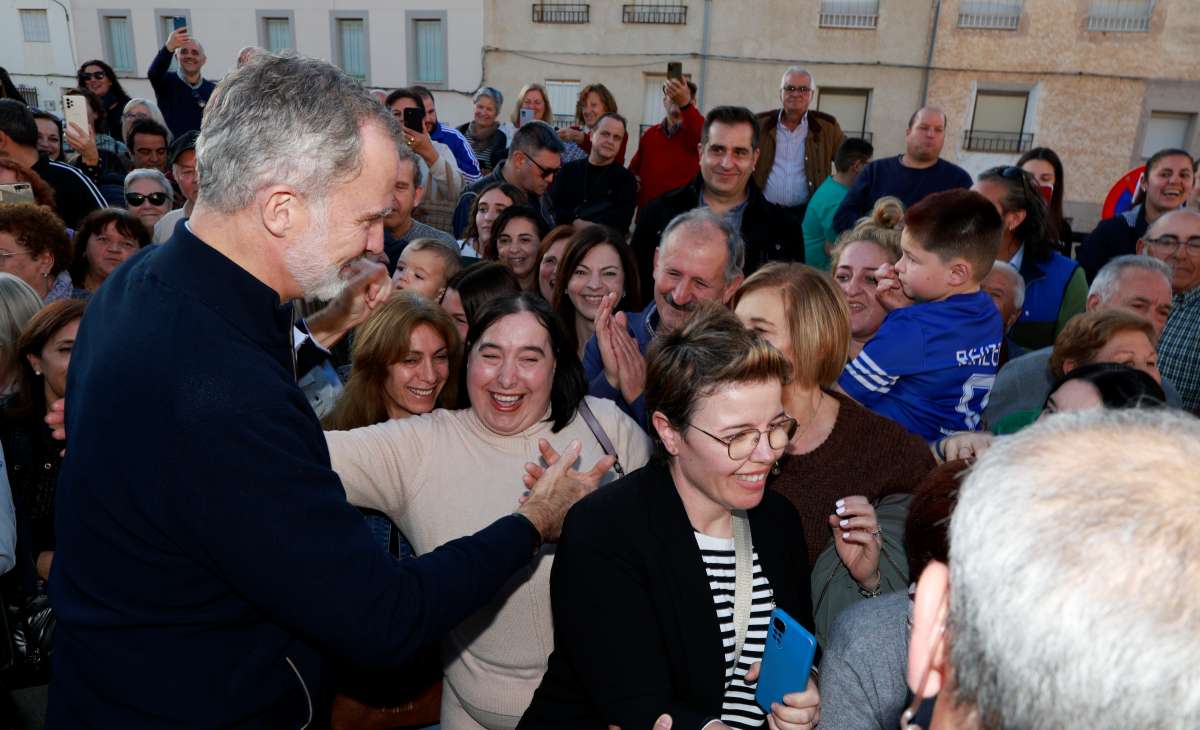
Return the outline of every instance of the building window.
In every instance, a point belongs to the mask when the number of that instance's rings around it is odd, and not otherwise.
[[[47,11],[43,9],[21,9],[19,13],[24,41],[46,43],[50,42]]]
[[[817,109],[835,117],[847,137],[857,137],[872,141],[873,134],[867,130],[867,124],[870,96],[870,89],[836,88],[821,88],[817,101]]]
[[[120,14],[106,13],[102,16],[102,40],[107,60],[114,70],[129,72],[135,71],[136,66],[134,50],[134,42],[132,33],[129,13],[127,11]]]
[[[262,47],[269,52],[276,53],[295,49],[295,45],[292,28],[292,18],[289,11],[288,16],[276,15],[260,15],[259,42]]]
[[[577,80],[547,80],[545,84],[551,108],[554,113],[554,125],[559,128],[572,125],[575,119],[575,110],[581,83]]]
[[[1091,0],[1088,11],[1087,31],[1112,32],[1148,32],[1156,0]]]
[[[687,5],[661,3],[645,2],[634,4],[623,4],[622,9],[622,22],[628,24],[687,24]]]
[[[533,3],[532,8],[532,22],[539,23],[581,24],[590,22],[590,3]]]
[[[445,11],[429,12],[408,11],[406,15],[408,55],[408,71],[409,83],[444,88],[447,84],[447,20]]]
[[[161,47],[165,45],[168,38],[174,31],[176,18],[182,18],[185,26],[191,28],[190,14],[188,10],[165,9],[157,9],[159,45]],[[169,73],[174,73],[178,71],[178,59],[173,56],[169,69]]]
[[[1152,112],[1145,132],[1142,150],[1142,158],[1148,158],[1160,150],[1171,148],[1178,149],[1187,149],[1187,143],[1195,117],[1193,114],[1166,112]]]
[[[18,86],[18,91],[27,106],[33,108],[40,108],[39,92],[37,88],[29,86]]]
[[[879,0],[822,0],[820,10],[819,27],[838,28],[872,29],[877,27],[878,21]]]
[[[964,149],[971,151],[999,153],[1021,153],[1031,148],[1033,135],[1024,131],[1025,120],[1028,103],[1028,92],[1018,91],[991,91],[979,90],[976,95],[975,105],[971,128],[964,134]]]
[[[1018,28],[1022,10],[1022,0],[962,0],[959,10],[958,23],[960,28],[1014,30]]]
[[[344,14],[335,12],[334,21],[334,53],[337,64],[349,75],[365,83],[369,75],[369,53],[367,19],[364,14]]]

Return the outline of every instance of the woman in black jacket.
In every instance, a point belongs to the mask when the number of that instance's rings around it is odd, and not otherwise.
[[[797,426],[782,408],[782,386],[789,374],[784,358],[725,309],[715,304],[698,309],[680,331],[659,337],[648,353],[646,400],[661,459],[581,501],[568,515],[550,579],[556,642],[547,671],[519,728],[650,728],[663,712],[671,715],[677,728],[765,728],[767,719],[753,698],[771,610],[778,606],[811,629],[809,578],[801,520],[787,499],[765,489],[766,478]],[[811,728],[819,718],[819,698],[812,680],[800,675],[794,692],[771,711],[778,729]],[[739,531],[749,526],[752,583],[749,618],[740,630],[734,617]]]

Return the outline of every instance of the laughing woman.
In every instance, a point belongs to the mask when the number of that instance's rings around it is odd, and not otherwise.
[[[457,411],[438,410],[425,417],[396,420],[350,431],[326,433],[332,461],[352,504],[385,512],[421,553],[474,532],[515,509],[524,487],[525,465],[554,450],[562,454],[573,440],[582,445],[580,470],[594,466],[586,476],[600,484],[616,478],[603,444],[610,444],[624,470],[640,468],[649,458],[649,442],[644,432],[609,401],[587,397],[581,366],[559,322],[540,296],[528,293],[497,298],[482,310],[468,333],[466,381],[471,408]],[[528,570],[514,577],[498,599],[455,629],[442,645],[446,668],[441,720],[443,730],[514,728],[544,673],[554,638],[550,612],[549,580],[553,551],[546,549]]]
[[[538,292],[538,256],[540,243],[547,233],[545,225],[537,211],[526,205],[514,205],[504,209],[494,222],[491,229],[498,260],[516,276],[521,285],[523,292]]]
[[[782,496],[765,489],[767,475],[782,456],[797,426],[784,410],[783,389],[789,377],[789,363],[766,340],[746,328],[725,308],[711,303],[699,308],[679,331],[659,336],[649,349],[645,397],[659,451],[655,463],[584,499],[569,513],[558,548],[552,580],[554,623],[558,641],[547,672],[521,725],[522,730],[651,728],[661,713],[669,713],[678,727],[712,730],[734,728],[810,729],[819,719],[819,696],[813,680],[803,675],[794,678],[794,691],[766,717],[753,699],[771,611],[778,606],[812,630],[808,566],[802,549],[804,528],[794,508]],[[746,597],[749,617],[738,627],[732,607]]]

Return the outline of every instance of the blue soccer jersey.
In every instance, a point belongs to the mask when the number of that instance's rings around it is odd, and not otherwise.
[[[950,432],[977,429],[998,369],[1004,323],[988,294],[981,292],[955,295],[941,301],[916,304],[889,312],[877,333],[845,368],[838,381],[841,388],[864,406],[903,425],[909,431],[931,442]]]

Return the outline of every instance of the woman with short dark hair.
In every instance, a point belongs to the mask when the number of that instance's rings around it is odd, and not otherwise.
[[[118,266],[138,251],[151,243],[150,233],[140,220],[126,210],[105,208],[94,211],[84,218],[74,237],[74,255],[69,270],[74,287],[89,296],[95,292]]]
[[[70,275],[66,271],[72,256],[71,244],[64,224],[54,213],[40,205],[21,203],[0,205],[0,270],[17,276],[34,289],[35,293],[46,303],[71,296],[73,291]]]
[[[540,214],[533,207],[526,205],[514,205],[503,210],[492,225],[490,248],[495,252],[494,257],[490,257],[485,253],[484,258],[490,258],[494,258],[509,269],[520,282],[522,291],[537,293],[538,285],[538,274],[537,259],[540,243],[547,233],[546,226]]]
[[[122,113],[130,98],[123,88],[113,68],[107,62],[97,59],[83,62],[77,73],[78,87],[87,89],[98,97],[103,108],[104,126],[106,132],[115,139],[120,140],[124,139],[122,132]]]
[[[646,403],[657,447],[655,463],[582,500],[571,512],[559,543],[551,589],[557,642],[546,675],[519,727],[529,730],[558,729],[651,728],[661,713],[669,713],[679,728],[762,728],[768,717],[755,702],[756,680],[772,610],[778,607],[812,630],[808,566],[802,549],[804,528],[794,508],[783,497],[766,488],[767,476],[795,433],[796,423],[785,411],[782,396],[791,366],[765,339],[747,329],[724,307],[710,302],[697,308],[680,330],[658,336],[647,354]],[[784,705],[774,705],[770,727],[812,728],[819,717],[819,696],[812,678],[800,673]],[[743,619],[735,619],[732,606],[749,604]]]
[[[551,302],[575,345],[577,353],[582,358],[587,343],[595,333],[595,320],[605,296],[612,294],[615,298],[612,311],[638,311],[640,307],[636,263],[630,248],[621,235],[606,226],[592,224],[577,230],[568,240],[556,272],[556,280]]]
[[[501,297],[486,304],[471,325],[466,344],[466,390],[471,407],[458,411],[437,410],[423,417],[389,421],[364,428],[326,434],[332,462],[353,505],[382,511],[392,519],[420,554],[470,533],[517,507],[527,464],[568,452],[570,442],[579,442],[583,468],[597,464],[585,477],[599,483],[614,480],[610,450],[622,469],[637,469],[649,458],[649,443],[645,433],[610,401],[587,397],[582,368],[558,320],[539,295],[526,293]],[[549,575],[553,552],[546,550],[531,570],[515,578],[504,596],[454,630],[443,645],[447,660],[441,722],[446,730],[513,727],[528,704],[544,670],[555,630],[550,617]]]
[[[481,261],[461,270],[448,281],[441,305],[453,321],[462,341],[465,341],[470,327],[486,304],[504,295],[520,293],[520,284],[509,269],[494,261]]]

